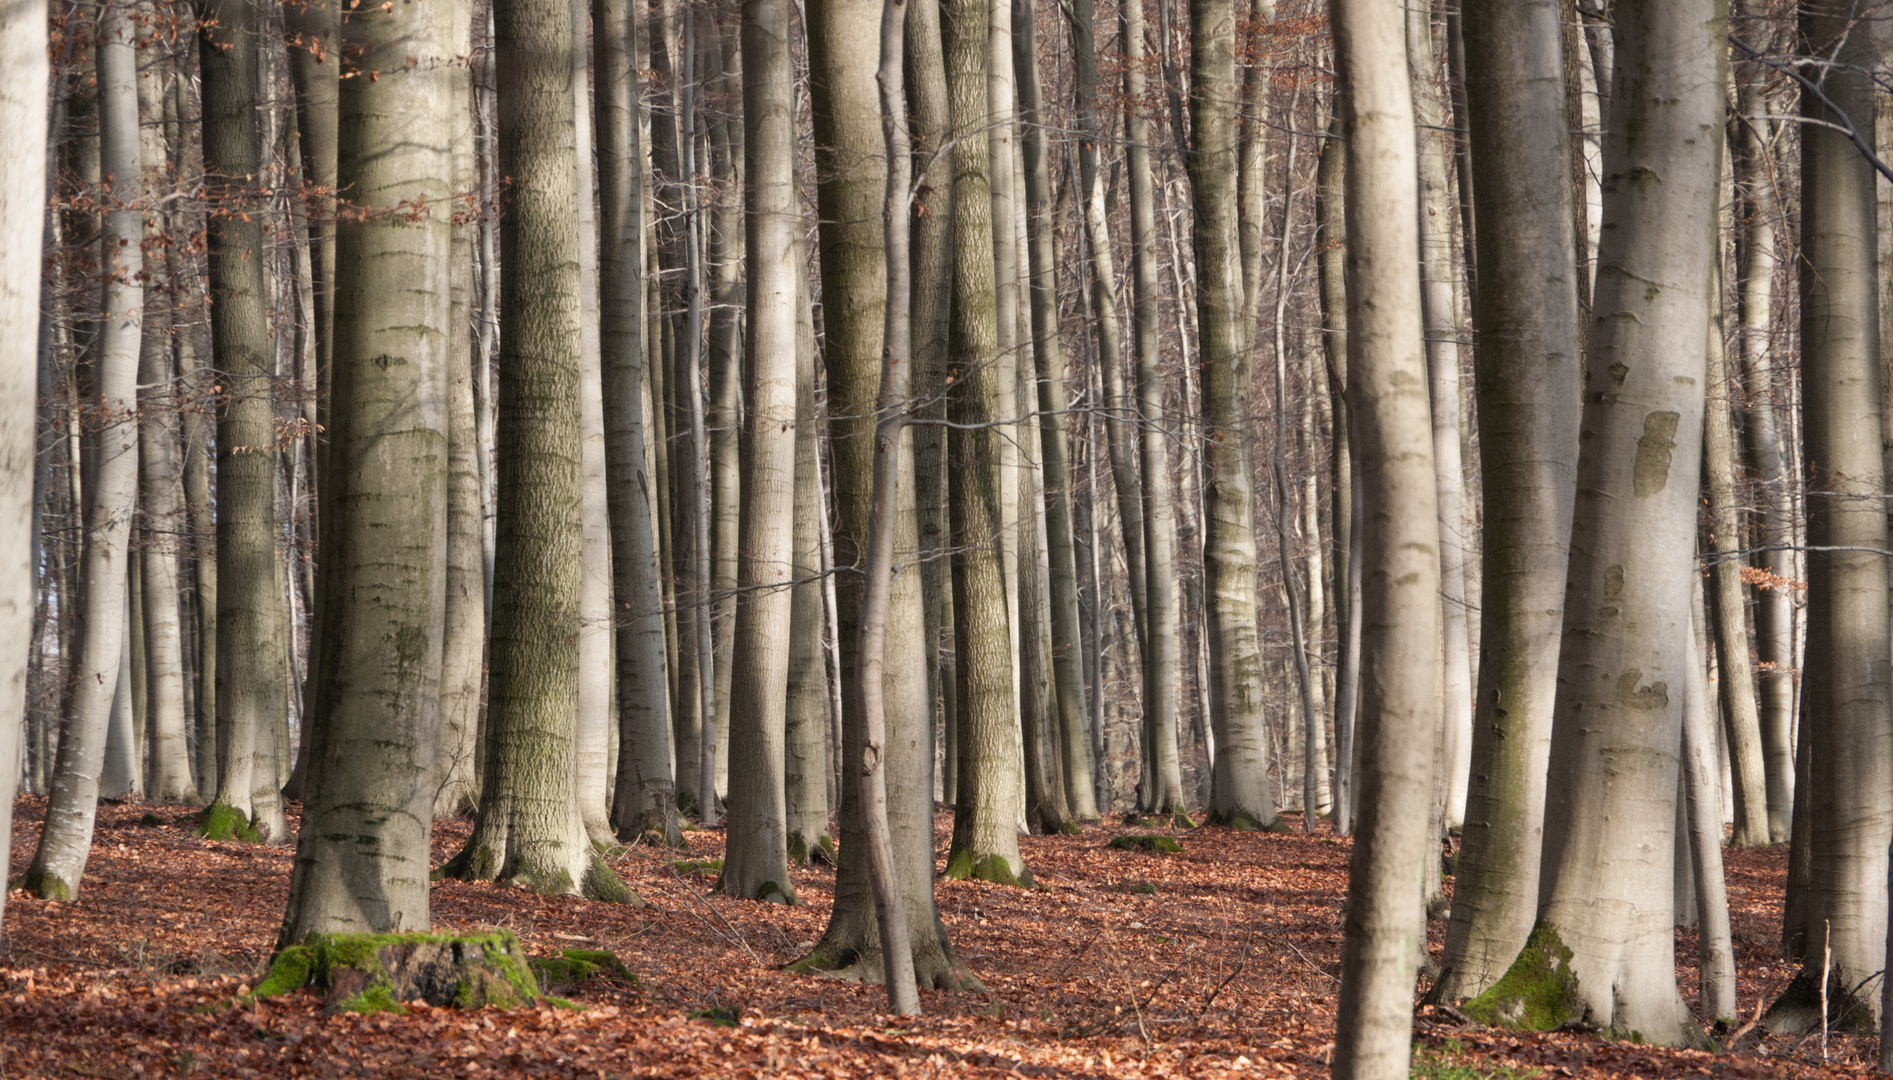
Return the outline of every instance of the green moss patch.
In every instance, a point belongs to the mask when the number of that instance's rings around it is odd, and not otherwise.
[[[1586,1006],[1580,994],[1578,980],[1568,964],[1572,955],[1552,926],[1541,923],[1532,933],[1525,948],[1497,984],[1459,1007],[1461,1012],[1477,1022],[1491,1026],[1540,1031],[1552,1030],[1567,1022],[1583,1018]]]
[[[1157,853],[1182,853],[1183,848],[1180,842],[1174,838],[1160,835],[1137,835],[1128,834],[1115,837],[1106,845],[1112,849],[1128,851],[1141,851]]]
[[[721,1027],[739,1027],[739,1015],[734,1009],[718,1007],[714,1008],[696,1010],[688,1014],[689,1019],[705,1021]]]
[[[835,842],[831,836],[824,834],[819,836],[812,845],[799,831],[790,834],[788,841],[788,857],[792,866],[807,866],[820,861],[832,866],[836,864],[836,855]]]
[[[222,802],[214,802],[196,817],[197,833],[207,839],[219,841],[240,841],[259,844],[262,840],[260,832],[254,828],[248,815],[234,807]]]
[[[256,1001],[311,986],[324,991],[324,1011],[331,1015],[342,1012],[406,1012],[403,1002],[418,1000],[437,1006],[518,1008],[541,1000],[540,982],[522,955],[518,941],[510,931],[496,930],[481,934],[456,936],[424,934],[315,934],[278,952],[266,977],[244,999]],[[587,959],[596,971],[602,966]]]
[[[977,859],[971,850],[966,848],[956,848],[950,851],[945,872],[946,877],[957,880],[975,880],[1021,888],[1032,888],[1035,884],[1028,869],[1014,875],[1007,859],[1002,854],[994,853]]]
[[[677,860],[672,863],[673,870],[680,876],[689,877],[711,878],[721,874],[725,861],[719,857],[699,860]]]
[[[535,957],[528,960],[528,965],[536,977],[542,993],[572,988],[597,979],[607,979],[630,985],[637,985],[637,977],[609,950],[563,949],[557,957]]]
[[[1415,1044],[1412,1055],[1410,1075],[1413,1080],[1526,1080],[1540,1075],[1540,1070],[1516,1068],[1481,1060],[1470,1052],[1457,1040],[1449,1040],[1437,1049]]]

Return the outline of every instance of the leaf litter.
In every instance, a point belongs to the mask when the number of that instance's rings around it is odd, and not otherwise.
[[[583,1009],[457,1010],[411,1005],[409,1014],[323,1017],[313,992],[231,1006],[264,972],[285,902],[293,850],[195,837],[185,808],[104,804],[80,900],[67,904],[11,895],[0,945],[0,1077],[904,1077],[1322,1077],[1331,1061],[1348,840],[1201,827],[1176,855],[1111,849],[1112,828],[1092,825],[1078,835],[1020,838],[1039,890],[939,880],[938,906],[957,952],[988,992],[923,992],[923,1018],[887,1017],[881,988],[784,972],[820,938],[832,899],[833,869],[819,866],[792,871],[801,907],[734,901],[710,893],[707,877],[676,868],[722,857],[721,830],[686,832],[688,852],[633,848],[608,860],[649,905],[638,908],[548,897],[489,883],[437,882],[431,890],[434,929],[450,933],[506,926],[538,957],[576,946],[614,951],[638,980],[594,980],[565,992]],[[1871,1076],[1872,1039],[1831,1035],[1824,1067],[1817,1039],[1761,1038],[1734,1055],[1660,1049],[1578,1033],[1514,1033],[1455,1024],[1452,1011],[1423,1007],[1415,1016],[1416,1075],[1463,1078]],[[1744,1013],[1785,985],[1795,969],[1776,950],[1786,849],[1726,852]],[[19,799],[9,880],[30,861],[46,800]],[[1685,995],[1695,1000],[1695,934],[1678,931],[1677,964]],[[435,861],[453,854],[468,834],[465,821],[436,824]],[[936,817],[936,850],[943,855],[952,815]],[[1428,936],[1436,961],[1445,924],[1431,923]]]

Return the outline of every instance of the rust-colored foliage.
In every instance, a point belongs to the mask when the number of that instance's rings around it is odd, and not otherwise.
[[[576,947],[610,949],[638,978],[590,981],[567,992],[584,1008],[467,1011],[411,1005],[409,1014],[323,1017],[316,993],[229,1006],[262,972],[285,900],[292,851],[195,837],[182,807],[104,806],[82,901],[74,905],[11,897],[0,965],[0,1075],[129,1077],[762,1076],[1280,1076],[1325,1077],[1331,1047],[1347,840],[1204,828],[1190,832],[1181,854],[1159,857],[1110,849],[1111,829],[1021,840],[1041,891],[941,880],[939,905],[958,952],[991,992],[923,995],[924,1017],[903,1021],[880,1015],[880,989],[784,973],[824,928],[834,873],[821,867],[794,870],[800,908],[726,900],[674,868],[679,852],[634,850],[609,861],[651,905],[637,908],[541,897],[523,890],[448,881],[433,886],[434,929],[445,933],[508,926],[536,957]],[[1867,1075],[1871,1041],[1832,1038],[1833,1069],[1820,1069],[1818,1040],[1771,1040],[1733,1057],[1660,1050],[1573,1033],[1521,1034],[1461,1026],[1430,1007],[1417,1020],[1420,1061],[1475,1069],[1450,1075],[1593,1077]],[[1774,956],[1785,851],[1728,851],[1744,1012],[1785,984],[1793,969]],[[11,864],[24,867],[36,841],[44,799],[20,799]],[[721,832],[690,832],[690,860],[720,857]],[[435,857],[453,853],[465,837],[464,823],[439,825]],[[1694,935],[1678,934],[1685,993],[1694,993]],[[941,815],[937,847],[944,852],[950,819]]]

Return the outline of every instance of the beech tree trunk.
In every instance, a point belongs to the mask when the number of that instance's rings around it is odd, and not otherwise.
[[[734,648],[744,661],[732,675],[729,763],[728,842],[720,890],[729,896],[794,903],[797,895],[789,878],[784,749],[792,605],[797,419],[797,266],[800,194],[795,182],[794,78],[790,52],[791,14],[788,0],[746,0],[742,14],[745,243],[747,391],[743,438],[746,454],[740,485],[742,503],[736,580]]]
[[[258,121],[257,16],[245,0],[215,0],[207,6],[200,47],[204,160],[213,203],[252,208],[244,214],[211,215],[207,225],[211,325],[218,382],[216,499],[217,575],[217,695],[220,786],[206,824],[224,833],[220,819],[240,818],[267,843],[286,843],[289,839],[278,790],[275,730],[286,714],[287,621],[276,556],[277,496],[274,463],[274,342],[269,323],[262,216],[256,206],[262,147]],[[220,815],[218,803],[234,812]]]
[[[1190,164],[1199,348],[1203,370],[1202,410],[1207,445],[1200,451],[1208,462],[1204,546],[1210,721],[1217,749],[1215,795],[1218,815],[1229,819],[1241,814],[1258,823],[1273,818],[1267,804],[1267,737],[1255,583],[1257,555],[1251,462],[1244,433],[1251,384],[1250,331],[1238,318],[1243,305],[1235,192],[1237,157],[1235,58],[1236,26],[1233,0],[1191,0]],[[1182,812],[1180,797],[1154,800],[1148,810]]]
[[[612,561],[616,693],[619,751],[611,820],[621,840],[644,839],[671,847],[681,843],[673,766],[663,600],[651,495],[663,475],[653,476],[646,450],[646,364],[642,302],[645,290],[644,159],[638,110],[634,12],[630,0],[594,0],[592,10],[596,57],[596,106],[602,235],[600,248],[601,348]]]
[[[407,5],[356,13],[343,25],[343,46],[381,79],[347,79],[340,93],[338,176],[351,213],[338,215],[332,428],[328,540],[321,569],[327,632],[316,648],[315,677],[324,684],[310,742],[303,820],[279,948],[316,933],[424,932],[430,926],[428,890],[447,593],[451,273],[455,12],[452,6]]]
[[[988,140],[977,136],[992,122],[988,92],[988,3],[984,0],[947,0],[940,10],[952,129],[959,137],[951,149],[953,172],[953,308],[949,342],[949,473],[958,704],[956,812],[946,874],[1012,884],[1030,881],[1016,840],[1023,797],[1017,746],[1014,653],[1008,619],[1002,504],[1004,434],[992,424],[1010,415],[1000,402],[1012,389],[1002,382],[999,327],[1008,313],[998,306],[994,277],[992,176],[1011,164],[994,158]]]
[[[1483,471],[1482,646],[1470,752],[1470,782],[1438,997],[1449,1002],[1477,996],[1500,978],[1526,943],[1537,917],[1540,843],[1577,468],[1580,361],[1575,249],[1560,42],[1559,5],[1555,0],[1474,0],[1462,8],[1468,49],[1491,62],[1469,67],[1467,88],[1480,277],[1508,285],[1482,290],[1473,314],[1480,343],[1477,380]]]
[[[499,364],[498,526],[482,805],[467,845],[443,871],[468,880],[515,880],[536,891],[622,901],[627,891],[590,847],[574,790],[578,697],[583,478],[580,422],[571,405],[581,391],[579,192],[576,186],[572,4],[567,0],[496,0],[495,27],[500,175],[515,179],[501,231],[502,317]]]
[[[1799,50],[1836,59],[1819,82],[1823,98],[1803,91],[1801,251],[1801,315],[1804,436],[1810,479],[1807,495],[1807,635],[1801,737],[1807,747],[1807,844],[1809,875],[1801,897],[1803,942],[1789,942],[1803,969],[1772,1006],[1766,1023],[1775,1031],[1809,1031],[1821,1024],[1821,979],[1826,974],[1827,1016],[1859,1031],[1877,1027],[1882,1000],[1864,988],[1884,966],[1888,926],[1888,845],[1893,836],[1893,689],[1890,685],[1886,561],[1887,531],[1881,449],[1881,379],[1873,169],[1835,123],[1870,133],[1873,120],[1872,48],[1846,0],[1824,0],[1802,6]]]
[[[1694,1044],[1701,1038],[1678,993],[1672,954],[1672,842],[1684,692],[1693,673],[1688,662],[1706,334],[1713,287],[1727,8],[1712,0],[1627,0],[1618,5],[1613,98],[1604,151],[1604,215],[1587,372],[1578,479],[1547,793],[1538,935],[1569,950],[1576,986],[1573,1007],[1607,1032],[1636,1033],[1658,1045]],[[1631,820],[1645,823],[1634,836],[1608,823]]]
[[[1425,942],[1419,883],[1422,861],[1435,855],[1426,827],[1433,778],[1432,743],[1439,703],[1439,533],[1422,334],[1420,282],[1414,260],[1418,242],[1414,112],[1405,63],[1404,15],[1397,7],[1366,0],[1330,0],[1348,143],[1346,182],[1348,270],[1348,392],[1361,480],[1354,494],[1369,507],[1363,546],[1359,806],[1350,870],[1333,1075],[1340,1079],[1407,1077],[1414,969]]]
[[[87,463],[80,630],[44,826],[23,886],[43,899],[72,900],[78,896],[92,838],[110,721],[122,671],[131,659],[125,647],[128,547],[137,492],[138,468],[137,377],[143,318],[142,200],[134,17],[130,8],[119,4],[103,11],[96,42],[100,169],[104,201],[99,335],[95,383],[102,427],[87,444],[96,461]]]
[[[0,6],[0,67],[10,74],[0,82],[0,128],[8,132],[9,152],[0,156],[0,591],[0,702],[0,761],[16,762],[20,755],[31,624],[34,614],[31,522],[35,455],[36,369],[35,345],[39,331],[40,241],[45,208],[47,122],[44,90],[49,78],[47,14],[44,0],[22,0]],[[13,802],[19,772],[10,767],[0,770],[0,844],[10,844]],[[4,890],[0,890],[0,917],[4,916]]]

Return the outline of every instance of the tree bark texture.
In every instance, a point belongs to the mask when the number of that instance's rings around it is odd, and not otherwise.
[[[1476,996],[1498,981],[1524,946],[1536,921],[1545,788],[1577,468],[1580,361],[1575,249],[1558,8],[1556,1],[1473,0],[1462,9],[1468,49],[1490,61],[1469,67],[1467,95],[1477,218],[1482,222],[1476,254],[1484,281],[1511,283],[1482,291],[1473,315],[1480,342],[1476,380],[1482,451],[1484,512],[1481,658],[1470,749],[1470,778],[1439,997],[1450,1002]]]
[[[315,678],[322,682],[306,774],[303,822],[279,947],[299,942],[312,933],[392,933],[429,929],[428,890],[447,597],[449,422],[451,209],[454,17],[452,6],[404,5],[354,13],[343,27],[343,45],[380,79],[349,79],[341,87],[338,170],[350,213],[338,215],[332,426],[328,540],[320,572],[327,632],[316,648]]]

